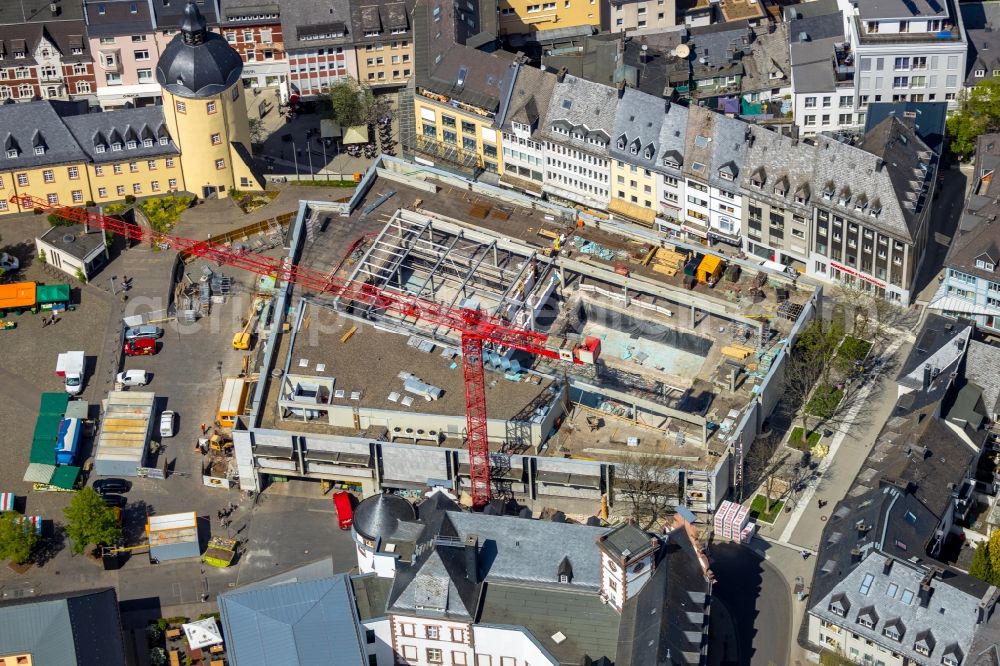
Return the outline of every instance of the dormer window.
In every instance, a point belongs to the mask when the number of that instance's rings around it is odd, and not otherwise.
[[[111,144],[111,149],[113,152],[122,150],[122,144],[117,142]]]
[[[169,138],[165,136],[161,137],[160,136],[159,143],[160,145],[164,146],[168,145],[169,141]]]
[[[870,629],[874,627],[874,623],[872,619],[869,615],[860,615],[857,620],[858,623],[865,627]]]
[[[680,165],[674,157],[667,155],[669,156],[664,156],[663,161],[664,166],[670,167],[675,169],[680,167]]]
[[[624,138],[619,138],[617,141],[617,146],[618,150],[624,150],[626,142]]]
[[[143,140],[143,146],[149,148],[147,147],[151,147],[154,145],[154,141],[150,138],[147,138]]]
[[[45,151],[45,147],[43,146],[38,146],[34,147],[34,154],[37,155],[44,155]]]
[[[17,149],[7,149],[6,154],[7,158],[16,158],[18,157],[18,153]]]
[[[638,146],[634,144],[630,147],[630,152],[633,156],[638,154]]]
[[[135,149],[137,146],[137,142],[133,140],[129,140],[128,142],[127,140],[126,147],[129,149]]]
[[[98,153],[104,153],[106,149],[105,145],[101,144],[99,144],[95,146],[95,152]]]
[[[982,259],[976,259],[976,267],[980,269],[992,272],[995,268],[995,264],[993,262]]]
[[[835,603],[831,603],[828,608],[830,612],[841,617],[845,617],[845,611],[840,605]]]
[[[651,145],[645,149],[644,153],[644,157],[647,159],[651,159],[653,158],[654,150]]]
[[[760,177],[755,175],[751,180],[753,186],[759,189],[763,189],[764,181]]]

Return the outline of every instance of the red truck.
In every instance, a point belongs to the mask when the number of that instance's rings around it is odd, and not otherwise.
[[[155,355],[157,351],[156,340],[152,338],[140,338],[131,340],[125,342],[123,350],[126,355],[129,356]]]
[[[353,523],[353,513],[352,498],[351,494],[345,491],[340,491],[333,494],[333,502],[337,511],[339,527],[345,530],[351,528]]]

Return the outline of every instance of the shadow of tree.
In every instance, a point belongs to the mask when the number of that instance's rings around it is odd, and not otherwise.
[[[67,540],[65,529],[61,524],[53,522],[51,533],[43,538],[36,547],[33,553],[33,561],[35,565],[41,568],[56,557],[66,546]]]

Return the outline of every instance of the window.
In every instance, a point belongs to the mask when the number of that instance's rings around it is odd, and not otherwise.
[[[988,271],[993,271],[995,267],[994,263],[980,259],[976,259],[976,267]]]
[[[129,168],[131,173],[137,173],[139,170],[138,165],[139,164],[135,162],[131,162],[130,164],[129,162]]]
[[[137,76],[140,83],[145,83],[153,81],[153,76],[151,68],[142,68],[137,70]]]
[[[159,181],[155,180],[151,181],[151,190],[154,192],[159,192],[160,188]]]
[[[452,642],[465,642],[465,630],[463,629],[452,628],[450,633]]]
[[[225,168],[225,160],[223,159],[217,159],[215,162],[215,166],[217,170],[220,170]]]
[[[805,98],[804,103],[804,108],[816,108],[816,97],[810,96]]]
[[[455,666],[468,666],[466,655],[464,652],[456,651],[452,651],[452,664]]]
[[[182,101],[177,101],[176,104],[176,109],[178,113],[186,114],[186,103]]]
[[[47,193],[47,202],[51,205],[58,205],[58,195],[55,193]]]
[[[816,116],[811,114],[805,116],[804,121],[805,126],[814,126],[816,123]]]
[[[893,77],[893,88],[905,88],[909,87],[909,77],[903,76]]]
[[[217,110],[217,106],[215,101],[209,101],[206,105],[206,109],[208,114],[214,114]]]
[[[426,658],[427,662],[434,664],[439,664],[443,663],[443,650],[436,648],[426,648]]]
[[[132,35],[130,40],[134,43],[139,43],[147,41],[147,35],[142,34],[140,35]]]
[[[77,166],[72,166],[67,168],[67,174],[69,178],[74,180],[79,178],[79,170]]]
[[[172,178],[168,180],[168,186],[171,192],[172,191],[176,191],[177,189],[177,180],[173,178]]]
[[[114,44],[115,42],[115,38],[113,37],[100,37],[99,42],[102,45],[107,45]]]
[[[219,133],[215,133],[211,135],[211,144],[214,145],[220,145],[222,141],[221,138],[221,134]]]
[[[125,186],[123,185],[117,185],[116,187],[116,191],[118,196],[124,196],[125,194]]]
[[[426,638],[430,640],[440,640],[440,627],[433,625],[429,625],[425,627]]]
[[[43,179],[45,183],[52,183],[55,181],[54,177],[54,173],[52,169],[48,169],[43,171]]]
[[[409,645],[404,645],[402,649],[403,649],[403,657],[408,660],[417,660],[417,647]]]
[[[149,53],[148,49],[143,49],[139,50],[134,50],[134,59],[137,61],[145,61],[150,59]]]
[[[134,183],[133,186],[133,193],[136,194],[140,194],[141,192],[141,184],[139,183]]]
[[[17,176],[17,181],[19,186],[28,186],[29,182],[28,175],[25,173],[18,173]]]
[[[174,167],[174,158],[166,158],[165,161],[165,165],[168,169]]]
[[[100,198],[105,198],[108,196],[106,187],[99,187],[98,190],[98,194]]]

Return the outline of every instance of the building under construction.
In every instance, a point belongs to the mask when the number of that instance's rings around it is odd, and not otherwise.
[[[495,492],[535,506],[553,506],[574,513],[594,513],[603,494],[614,511],[616,482],[627,464],[650,457],[669,457],[677,470],[667,489],[696,511],[714,510],[740,477],[740,456],[779,397],[782,351],[813,311],[814,287],[755,264],[713,255],[706,248],[666,242],[653,234],[505,191],[386,159],[368,175],[349,204],[301,204],[290,261],[394,293],[409,294],[454,307],[481,310],[515,326],[545,334],[553,347],[568,348],[598,341],[591,362],[576,363],[487,346],[483,353],[488,427]],[[268,475],[321,479],[363,494],[389,489],[413,496],[432,486],[468,490],[469,474],[460,333],[400,312],[393,313],[297,288],[275,310],[289,313],[263,351],[261,381],[248,413],[233,430],[241,487],[258,489]]]

